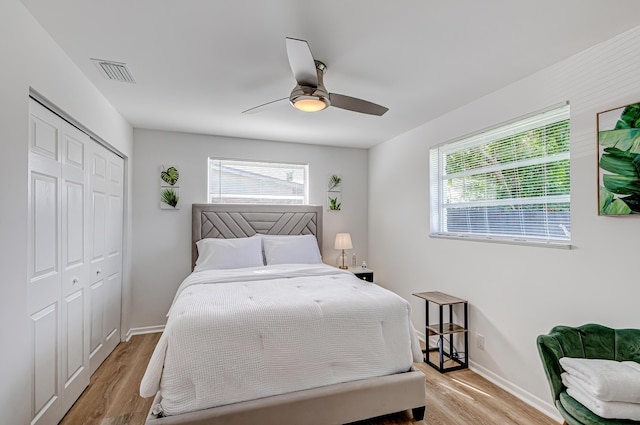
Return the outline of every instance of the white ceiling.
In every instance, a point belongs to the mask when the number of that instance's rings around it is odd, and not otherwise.
[[[21,0],[37,20],[120,113],[135,127],[261,139],[367,148],[384,141],[635,26],[640,25],[640,0],[329,0],[319,1],[297,0]],[[295,85],[285,51],[286,36],[307,40],[315,58],[326,63],[325,87],[331,92],[362,98],[391,108],[382,118],[333,108],[313,114],[300,112],[287,105],[256,114],[241,114],[245,109],[287,96]],[[89,58],[98,58],[127,63],[137,84],[120,83],[104,79]]]

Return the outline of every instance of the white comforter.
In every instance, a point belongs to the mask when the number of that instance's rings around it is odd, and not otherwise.
[[[374,284],[357,279],[353,274],[325,265],[281,265],[235,270],[204,271],[191,274],[180,286],[168,315],[169,319],[141,383],[140,392],[143,397],[153,396],[160,390],[162,398],[160,409],[166,416],[326,385],[408,371],[413,361],[422,361],[420,347],[410,319],[410,306],[404,299]]]

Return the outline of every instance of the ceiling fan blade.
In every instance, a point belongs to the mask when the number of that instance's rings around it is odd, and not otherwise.
[[[331,106],[356,112],[380,116],[384,115],[388,110],[388,108],[371,102],[356,98],[339,94],[329,93]]]
[[[246,113],[250,114],[264,111],[270,109],[278,103],[283,101],[286,100],[288,101],[289,97],[284,97],[286,98],[279,99],[262,104],[246,110],[241,112],[244,113],[242,114]]]
[[[317,87],[318,83],[317,73],[314,59],[307,41],[286,37],[286,43],[287,53],[290,65],[295,79],[299,85],[304,86]]]

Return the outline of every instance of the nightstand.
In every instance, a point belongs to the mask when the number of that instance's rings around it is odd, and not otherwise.
[[[350,267],[349,266],[348,271],[352,272],[355,276],[362,280],[364,280],[370,282],[374,282],[374,272],[372,269],[359,267]]]

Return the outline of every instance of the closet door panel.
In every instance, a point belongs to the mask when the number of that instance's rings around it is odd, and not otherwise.
[[[112,272],[121,270],[122,265],[122,242],[123,220],[123,201],[121,195],[111,193],[108,198],[107,215],[107,227],[108,231],[107,236],[107,254],[108,270]]]
[[[74,284],[64,291],[65,295],[78,289],[79,285],[83,285],[89,271],[87,261],[87,250],[85,246],[88,239],[87,231],[88,225],[87,221],[89,217],[87,209],[88,177],[86,167],[86,150],[91,142],[88,136],[70,125],[65,123],[63,127],[62,175],[63,182],[62,189],[62,212],[63,216],[62,225],[63,253],[62,264],[64,276],[63,277],[63,284]]]
[[[81,183],[74,182],[67,179],[63,191],[66,195],[64,201],[67,208],[67,212],[64,224],[66,228],[64,235],[66,246],[65,270],[69,270],[75,268],[79,265],[84,263],[84,202],[84,185]]]
[[[107,258],[109,275],[106,282],[107,288],[107,306],[105,310],[105,349],[110,353],[118,344],[120,332],[121,302],[122,272],[123,211],[123,196],[124,160],[111,152],[108,159],[108,189],[109,195],[107,209],[108,213],[107,224]]]
[[[65,126],[63,145],[65,153],[63,157],[63,162],[65,166],[74,167],[79,170],[84,174],[85,170],[85,145],[90,142],[90,140],[87,135],[74,128],[69,125]]]
[[[57,226],[58,216],[57,203],[57,176],[48,176],[37,173],[33,173],[33,191],[34,221],[33,225],[35,230],[34,265],[33,276],[38,277],[45,276],[57,272],[57,253],[58,255],[57,242],[58,233]]]
[[[62,124],[62,158],[61,162],[62,182],[62,201],[61,205],[62,219],[62,294],[63,300],[61,305],[62,325],[62,368],[61,375],[64,380],[64,390],[62,394],[62,410],[66,412],[89,384],[90,375],[89,358],[89,329],[88,302],[85,295],[88,291],[89,281],[89,250],[87,245],[90,241],[89,230],[88,182],[89,178],[87,167],[88,151],[92,142],[87,135],[67,123]]]
[[[61,227],[60,206],[60,180],[61,172],[59,162],[61,140],[60,119],[40,105],[36,104],[30,107],[29,128],[29,143],[30,147],[29,164],[29,201],[30,205],[28,221],[29,271],[28,294],[30,315],[59,301],[61,243],[60,238]]]
[[[50,112],[39,105],[31,109],[30,122],[30,150],[35,153],[44,157],[58,161],[60,145],[58,136],[60,129],[60,121],[59,117],[51,116]]]
[[[32,417],[35,424],[55,424],[59,420],[61,384],[59,374],[61,357],[59,352],[61,336],[59,314],[59,303],[61,278],[59,269],[60,245],[59,237],[60,229],[59,222],[58,177],[31,172],[32,205],[31,216],[32,239],[30,245],[32,251],[31,256],[29,291],[29,304],[31,323],[33,367],[31,384],[33,389]]]
[[[119,327],[120,329],[120,311],[121,277],[120,272],[110,275],[105,281],[105,298],[104,321],[103,333],[104,339],[104,348],[107,356],[117,346],[120,340]]]
[[[35,313],[30,316],[30,323],[31,343],[33,348],[32,355],[32,362],[33,366],[31,378],[32,391],[31,410],[32,424],[54,424],[58,422],[60,414],[59,400],[60,388],[58,380],[59,361],[58,348],[59,333],[58,329],[58,304],[54,303]]]
[[[91,368],[93,372],[120,342],[120,333],[122,266],[123,199],[124,160],[102,147],[96,145],[93,155],[94,171],[91,177],[91,190],[94,201],[92,206],[93,226],[92,272],[91,276],[93,283],[92,288],[91,361]]]
[[[92,189],[92,197],[91,206],[92,212],[91,216],[92,220],[92,230],[91,235],[93,240],[91,254],[91,282],[95,282],[103,279],[106,254],[105,255],[106,245],[106,213],[107,195],[103,192]]]
[[[64,322],[66,323],[66,343],[63,347],[67,348],[66,352],[66,356],[63,356],[63,376],[66,380],[65,387],[69,386],[70,383],[77,374],[83,371],[84,365],[84,360],[83,351],[76,347],[82,347],[84,338],[84,291],[80,290],[64,298],[65,312]]]
[[[31,214],[30,221],[31,235],[30,248],[31,252],[29,289],[30,311],[36,311],[58,300],[60,277],[58,260],[60,251],[59,232],[59,221],[58,176],[45,174],[31,171]]]
[[[30,161],[29,202],[30,200],[28,237],[29,243],[29,277],[28,288],[29,312],[34,313],[59,300],[60,283],[61,279],[60,269],[61,247],[60,235],[61,231],[60,200],[60,169],[57,162],[49,158],[39,156],[31,153]]]
[[[90,294],[91,323],[90,330],[90,345],[91,367],[91,372],[95,371],[97,366],[94,367],[94,358],[102,347],[103,337],[104,297],[104,281],[100,281],[91,285]]]
[[[90,274],[92,283],[102,280],[107,273],[104,269],[106,257],[106,245],[107,193],[108,182],[107,181],[107,169],[108,163],[105,149],[96,145],[92,154],[90,183],[91,189],[91,218],[92,223],[91,266]]]
[[[110,153],[108,161],[108,185],[107,189],[109,196],[107,208],[108,212],[107,223],[108,234],[107,235],[107,253],[108,269],[110,274],[122,271],[122,266],[123,212],[123,180],[124,176],[123,171],[124,162],[122,158]]]
[[[60,397],[62,390],[62,380],[60,376],[61,360],[60,350],[62,338],[60,308],[61,278],[61,176],[60,162],[61,150],[61,119],[39,104],[30,104],[29,127],[29,168],[28,197],[29,201],[28,224],[28,279],[27,283],[28,315],[31,350],[31,369],[28,383],[30,387],[32,424],[42,425],[55,424],[61,419]]]
[[[109,274],[106,268],[107,248],[107,238],[108,174],[108,153],[103,147],[94,144],[91,154],[90,186],[91,198],[91,233],[92,241],[90,249],[90,286],[90,370],[92,374],[104,360],[106,356],[104,348],[105,337],[104,336],[105,308],[107,304],[106,296],[105,279]]]
[[[62,191],[63,201],[63,223],[62,228],[63,248],[63,293],[66,295],[80,288],[88,277],[88,265],[85,260],[85,225],[86,221],[85,216],[85,186],[82,182],[78,183],[67,179],[64,183]]]
[[[63,414],[69,410],[73,404],[80,396],[89,383],[90,376],[87,334],[86,329],[87,323],[85,289],[81,289],[64,298],[62,306],[63,322],[65,326],[63,330],[64,336],[61,352],[62,358],[62,365],[61,374],[63,381],[63,390],[61,400],[61,407]]]

